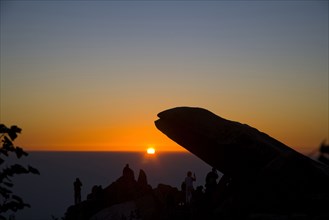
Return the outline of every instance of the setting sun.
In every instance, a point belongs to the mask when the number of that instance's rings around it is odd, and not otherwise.
[[[147,154],[155,154],[155,149],[151,147],[147,149]]]

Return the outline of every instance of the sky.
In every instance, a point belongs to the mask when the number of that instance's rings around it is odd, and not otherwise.
[[[1,1],[1,29],[0,122],[8,126],[17,125],[23,129],[16,143],[28,150],[144,151],[150,145],[161,151],[180,151],[185,150],[158,131],[154,125],[158,113],[166,109],[181,106],[195,106],[205,108],[224,118],[250,125],[299,151],[311,151],[317,148],[322,141],[329,138],[328,96],[328,1],[92,1]]]

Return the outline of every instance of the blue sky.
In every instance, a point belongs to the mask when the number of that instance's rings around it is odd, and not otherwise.
[[[153,123],[157,113],[167,108],[184,105],[204,107],[223,117],[243,122],[258,128],[291,146],[303,148],[315,146],[328,136],[328,1],[123,1],[1,1],[1,121],[7,124],[19,124],[26,133],[22,142],[33,150],[44,146],[76,146],[80,146],[91,145],[118,149],[112,146],[143,145],[149,144],[173,146],[155,130]]]

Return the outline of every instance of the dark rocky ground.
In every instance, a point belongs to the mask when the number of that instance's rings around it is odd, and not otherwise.
[[[291,195],[286,191],[286,198],[275,197],[277,190],[268,190],[267,194],[261,195],[268,198],[266,203],[258,204],[258,200],[264,201],[256,192],[254,196],[252,192],[244,192],[235,187],[233,180],[224,175],[218,183],[215,190],[210,193],[205,193],[203,189],[199,187],[194,191],[192,203],[189,205],[185,205],[185,196],[184,191],[168,185],[159,184],[155,189],[148,185],[146,174],[141,169],[137,180],[132,176],[127,176],[125,173],[114,182],[104,189],[99,186],[94,186],[92,192],[88,195],[87,199],[78,204],[68,208],[64,218],[66,220],[128,220],[132,219],[149,220],[194,220],[203,219],[207,220],[218,219],[266,219],[271,220],[282,219],[286,220],[294,219],[298,220],[311,219],[329,219],[329,199],[327,192],[310,194],[305,192],[300,195]],[[254,187],[252,190],[257,191]],[[304,204],[305,200],[309,201]]]

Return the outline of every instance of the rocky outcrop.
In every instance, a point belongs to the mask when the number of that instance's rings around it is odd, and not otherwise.
[[[64,220],[106,220],[139,219],[148,220],[163,219],[161,216],[168,207],[175,205],[175,199],[179,197],[180,193],[177,189],[168,185],[160,184],[157,188],[153,189],[148,183],[146,173],[141,169],[136,182],[134,175],[134,173],[130,168],[128,164],[123,170],[122,176],[105,188],[103,190],[101,186],[94,186],[91,193],[87,196],[87,200],[68,208]]]
[[[329,216],[329,209],[325,207],[329,202],[329,170],[327,166],[311,159],[295,151],[284,144],[264,133],[250,126],[222,118],[205,109],[185,107],[179,107],[164,111],[158,114],[159,119],[155,123],[156,127],[170,138],[200,158],[226,175],[232,178],[232,195],[225,203],[227,213],[229,209],[231,215],[245,217],[255,213],[277,213],[289,215],[293,213],[301,213],[309,217],[321,215]],[[220,215],[231,216],[226,213]]]

